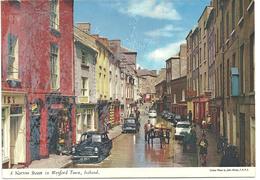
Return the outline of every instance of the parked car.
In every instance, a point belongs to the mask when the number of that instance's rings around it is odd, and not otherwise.
[[[122,131],[123,133],[128,132],[135,132],[135,133],[139,131],[140,127],[140,123],[139,122],[136,118],[130,117],[125,119],[122,127]]]
[[[171,113],[168,113],[168,115],[166,119],[168,121],[173,123],[175,118],[175,114]]]
[[[177,123],[182,121],[182,119],[180,115],[175,115],[173,122],[174,127],[176,127]]]
[[[100,162],[105,159],[109,155],[112,148],[112,142],[113,141],[108,138],[107,132],[90,131],[82,134],[80,140],[79,144],[76,144],[78,145],[72,147],[72,161],[75,163],[89,163]]]
[[[156,110],[150,110],[148,114],[149,118],[152,117],[157,117],[157,113]]]
[[[165,109],[164,111],[162,111],[161,116],[163,119],[166,114],[167,112]]]
[[[191,129],[191,125],[190,122],[186,121],[181,121],[177,123],[175,130],[175,139],[176,139],[182,138],[181,139],[185,136],[185,133],[190,133]]]

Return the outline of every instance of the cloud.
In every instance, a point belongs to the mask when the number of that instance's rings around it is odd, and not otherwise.
[[[173,2],[168,1],[150,0],[130,0],[127,5],[124,3],[120,5],[122,7],[118,10],[122,13],[127,14],[131,16],[138,16],[152,18],[157,19],[176,20],[180,20],[181,18],[180,14],[177,11],[174,7],[172,3]]]
[[[179,32],[183,31],[183,29],[179,27],[175,27],[172,25],[167,25],[162,28],[156,29],[151,31],[145,32],[145,35],[151,37],[172,37],[174,34],[174,32]]]
[[[185,43],[185,41],[179,41],[181,42],[177,42],[171,43],[169,44],[164,47],[156,49],[153,51],[149,53],[148,54],[148,58],[153,61],[164,61],[174,55],[178,53],[179,52],[180,44]]]

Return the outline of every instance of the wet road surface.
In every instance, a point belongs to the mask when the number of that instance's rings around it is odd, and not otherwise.
[[[174,140],[174,129],[170,123],[158,117],[153,119],[150,118],[151,122],[159,123],[163,123],[172,128],[170,142],[169,144],[164,144],[163,148],[160,147],[160,143],[159,139],[154,139],[153,145],[145,142],[144,137],[144,125],[147,121],[149,119],[147,114],[141,113],[140,121],[141,123],[140,132],[133,134],[123,134],[113,140],[113,147],[110,155],[104,160],[100,163],[96,164],[74,164],[69,168],[89,168],[93,167],[95,168],[100,167],[104,168],[111,167],[117,168],[124,167],[197,167],[197,157],[196,153],[182,153],[182,146],[180,141]]]

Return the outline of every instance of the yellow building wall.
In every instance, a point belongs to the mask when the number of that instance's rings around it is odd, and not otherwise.
[[[108,55],[109,55],[106,49],[102,47],[98,47],[98,54],[96,66],[96,87],[97,91],[96,94],[97,99],[100,99],[100,95],[102,95],[101,101],[102,100],[108,100],[109,98],[109,62]]]
[[[191,101],[187,101],[187,112],[188,114],[190,110],[192,113],[192,120],[194,118],[193,109],[193,102]]]

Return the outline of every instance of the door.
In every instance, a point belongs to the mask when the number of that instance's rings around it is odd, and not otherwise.
[[[10,160],[11,164],[18,164],[18,160],[17,155],[21,154],[20,153],[19,150],[18,135],[19,129],[21,122],[21,118],[18,116],[14,116],[16,117],[11,117],[10,120],[11,121],[10,124]]]
[[[50,154],[56,154],[57,152],[58,136],[59,131],[58,128],[58,114],[56,113],[54,114],[53,114],[49,116],[48,125],[48,149]]]
[[[245,113],[240,113],[240,161],[242,164],[240,165],[245,165]]]
[[[31,156],[31,160],[39,160],[40,158],[39,152],[40,138],[40,119],[41,119],[40,115],[33,115],[32,117],[31,115],[30,130],[30,148]]]

